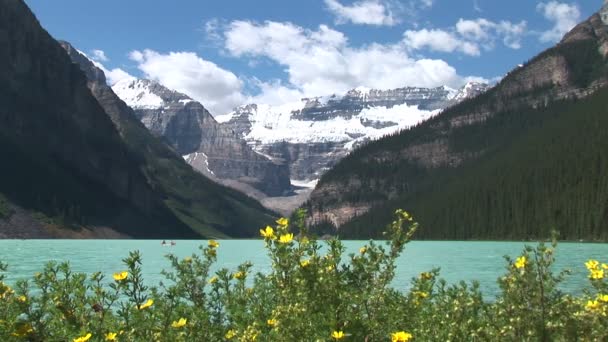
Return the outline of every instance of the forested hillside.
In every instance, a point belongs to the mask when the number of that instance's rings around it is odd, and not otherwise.
[[[387,222],[384,218],[396,208],[407,208],[418,218],[423,228],[418,234],[418,238],[449,239],[517,239],[546,236],[552,228],[562,231],[562,237],[570,239],[602,239],[606,237],[606,184],[602,176],[606,168],[605,152],[608,142],[606,135],[608,110],[605,91],[607,71],[606,62],[607,31],[599,16],[595,15],[571,31],[557,46],[546,51],[510,73],[497,85],[486,93],[448,109],[436,117],[414,128],[369,144],[351,154],[324,176],[315,190],[307,207],[311,213],[310,219],[320,232],[333,232],[348,237],[378,236]]]

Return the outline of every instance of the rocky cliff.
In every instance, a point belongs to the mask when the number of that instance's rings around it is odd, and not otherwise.
[[[320,225],[346,228],[365,236],[365,225],[373,224],[382,227],[385,222],[376,215],[381,207],[383,216],[390,217],[390,210],[407,203],[424,203],[428,206],[419,210],[439,217],[448,217],[449,210],[430,210],[433,204],[424,200],[430,198],[431,188],[439,198],[441,193],[436,187],[456,188],[457,180],[464,175],[463,168],[475,169],[492,158],[508,158],[501,154],[527,134],[551,121],[550,115],[542,111],[549,105],[561,101],[575,101],[593,94],[608,84],[606,54],[607,27],[597,14],[568,33],[560,43],[510,72],[499,84],[485,93],[456,105],[414,128],[365,146],[345,158],[322,178],[313,192],[307,207],[311,213],[310,220]],[[555,131],[545,130],[541,133],[550,136]],[[478,217],[486,217],[490,213],[481,213]],[[479,202],[471,206],[484,207]],[[485,203],[492,203],[493,199],[487,199]],[[566,118],[573,113],[563,113]],[[471,238],[463,234],[460,238]]]
[[[210,113],[199,103],[185,95],[169,89],[155,82],[148,80],[126,79],[114,85],[112,90],[132,108],[139,119],[154,135],[163,139],[175,149],[195,169],[216,180],[244,190],[250,187],[261,192],[266,196],[279,196],[291,192],[289,169],[282,160],[274,160],[254,151],[242,138],[235,134],[231,128],[218,124]]]
[[[355,148],[364,143],[418,124],[434,116],[441,110],[487,90],[488,85],[477,83],[470,83],[457,90],[446,87],[440,87],[431,89],[410,87],[388,90],[381,90],[362,88],[353,89],[344,94],[312,98],[305,98],[300,101],[277,106],[258,104],[251,104],[239,107],[234,112],[217,117],[218,121],[241,136],[257,151],[277,159],[285,160],[290,168],[291,177],[294,182],[308,182],[317,180],[326,171]]]
[[[102,87],[95,86],[105,78],[99,70],[91,70],[85,75],[77,64],[73,64],[65,50],[45,31],[22,0],[1,0],[0,6],[0,82],[0,152],[6,160],[0,171],[0,192],[8,204],[0,219],[0,228],[11,237],[16,230],[34,228],[33,224],[23,227],[15,226],[34,220],[40,224],[38,228],[60,233],[24,235],[30,237],[61,236],[108,236],[101,232],[108,229],[116,233],[112,236],[193,238],[216,231],[220,237],[239,231],[244,221],[254,220],[261,224],[270,218],[260,205],[225,188],[219,189],[213,182],[200,178],[192,171],[177,172],[185,189],[200,183],[209,199],[192,197],[188,194],[177,196],[171,190],[179,187],[166,172],[190,168],[169,149],[158,147],[156,140],[139,133],[147,131],[141,126],[139,130],[129,119],[123,101],[116,103],[116,111],[104,111],[112,94]],[[202,206],[207,206],[208,215],[202,215]],[[172,164],[171,159],[181,162],[183,167]],[[209,198],[217,198],[217,202],[211,202]]]

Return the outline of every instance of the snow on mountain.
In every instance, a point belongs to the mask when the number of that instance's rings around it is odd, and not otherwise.
[[[425,88],[409,87],[387,90],[381,90],[359,87],[345,93],[312,98],[305,98],[295,102],[274,106],[262,104],[252,104],[236,108],[233,112],[216,117],[217,121],[226,126],[242,137],[257,151],[277,159],[285,160],[289,163],[292,182],[308,182],[319,178],[321,174],[350,152],[354,148],[367,141],[376,139],[416,125],[436,115],[443,109],[486,90],[488,85],[470,82],[458,90],[449,87]]]
[[[161,97],[151,92],[150,88],[146,82],[132,78],[127,78],[116,83],[112,88],[115,93],[129,106],[132,108],[151,109],[157,108],[163,106],[164,102]]]

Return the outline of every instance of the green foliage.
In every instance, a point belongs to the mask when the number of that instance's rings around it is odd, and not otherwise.
[[[559,229],[564,239],[608,240],[608,206],[608,194],[604,176],[608,167],[605,151],[608,146],[607,122],[608,89],[597,90],[595,95],[581,99],[554,100],[560,92],[579,88],[584,92],[598,80],[605,80],[608,70],[605,57],[600,54],[597,40],[589,39],[563,43],[542,53],[522,67],[508,74],[498,85],[481,95],[447,109],[439,115],[417,126],[370,143],[353,152],[325,174],[319,182],[318,189],[328,184],[341,190],[328,196],[314,192],[310,202],[305,205],[309,210],[323,212],[342,205],[368,205],[372,207],[368,213],[356,217],[339,228],[341,237],[358,238],[380,237],[391,211],[406,206],[416,212],[421,223],[428,228],[418,237],[426,239],[536,239],[547,235],[551,229]],[[541,84],[530,90],[520,85],[529,65],[538,63],[557,55],[566,62],[569,74],[565,84]],[[420,163],[417,156],[407,152],[414,145],[420,154],[428,153],[426,160],[440,160],[436,165]],[[479,118],[465,125],[453,124],[471,117]],[[317,231],[331,231],[331,227],[322,222]]]
[[[497,298],[485,301],[477,283],[449,285],[440,279],[437,268],[412,279],[411,288],[405,292],[394,291],[389,285],[395,273],[395,261],[418,227],[407,212],[398,210],[394,221],[387,228],[388,241],[381,243],[371,241],[357,253],[346,256],[339,239],[322,243],[306,235],[307,229],[302,225],[294,227],[287,219],[279,219],[275,227],[261,229],[272,266],[267,274],[251,274],[251,263],[242,264],[234,270],[222,269],[211,275],[211,267],[216,260],[218,243],[212,240],[197,253],[183,259],[168,255],[172,268],[163,272],[167,279],[157,287],[149,288],[143,284],[140,254],[132,251],[124,261],[126,270],[118,270],[108,281],[100,272],[89,276],[72,272],[68,264],[51,263],[31,280],[18,282],[14,289],[3,283],[7,265],[0,264],[0,341],[245,341],[407,341],[412,339],[420,341],[593,341],[607,339],[608,285],[603,276],[608,265],[592,260],[586,263],[593,290],[579,297],[566,296],[557,289],[566,273],[554,275],[551,270],[554,259],[555,242],[548,246],[542,243],[536,248],[527,247],[514,261],[508,257],[505,275],[498,279],[502,291]],[[294,237],[293,229],[302,232]]]
[[[381,231],[368,229],[386,224],[386,216],[396,207],[407,206],[417,213],[420,221],[427,228],[418,237],[428,239],[537,239],[548,235],[552,229],[560,230],[563,239],[574,240],[582,239],[603,240],[608,239],[608,217],[607,212],[608,194],[605,174],[608,170],[608,160],[604,152],[608,147],[608,118],[605,114],[608,107],[608,90],[602,90],[584,101],[574,100],[559,101],[538,109],[522,109],[498,113],[483,123],[454,130],[450,137],[450,147],[456,151],[483,151],[483,156],[454,168],[444,168],[428,170],[425,177],[417,178],[416,191],[404,191],[392,199],[376,205],[374,209],[340,228],[341,235],[347,237],[380,236]]]

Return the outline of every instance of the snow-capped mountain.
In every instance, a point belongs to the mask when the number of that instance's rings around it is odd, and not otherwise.
[[[410,87],[388,90],[369,89],[360,87],[349,91],[345,94],[302,99],[296,102],[277,106],[254,104],[243,106],[228,114],[216,117],[216,120],[240,135],[257,151],[265,155],[286,160],[290,167],[292,181],[304,182],[318,179],[322,173],[351,151],[355,147],[371,139],[375,139],[415,125],[432,117],[448,106],[477,95],[488,89],[488,85],[470,82],[457,91],[446,86],[431,89]]]
[[[242,137],[234,133],[230,127],[218,124],[211,114],[198,102],[183,94],[169,89],[154,81],[137,79],[123,79],[111,88],[135,113],[144,125],[156,136],[164,138],[193,167],[208,176],[252,195],[257,191],[269,196],[278,196],[291,191],[288,167],[283,162],[271,159],[253,150]]]

